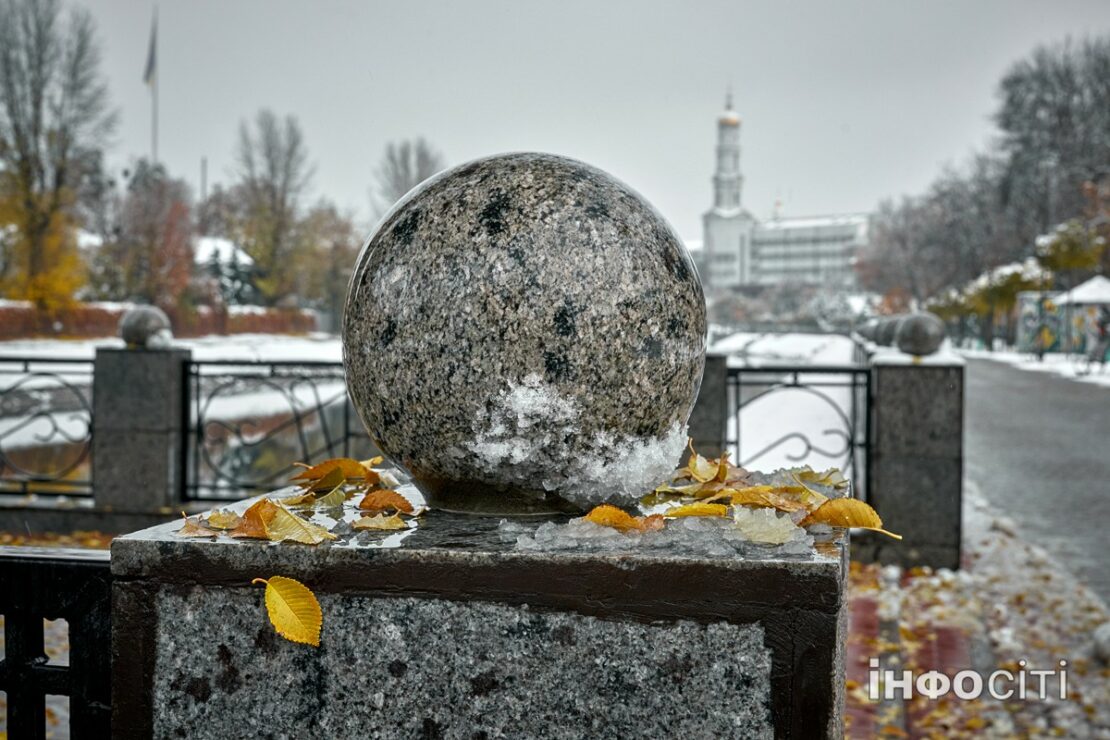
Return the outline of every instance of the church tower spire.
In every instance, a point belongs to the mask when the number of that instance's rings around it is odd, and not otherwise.
[[[718,138],[716,150],[716,168],[713,179],[714,187],[714,209],[724,211],[738,210],[741,206],[741,192],[743,180],[739,167],[740,155],[739,137],[741,120],[739,116],[733,109],[731,84],[726,94],[725,109],[718,118]]]

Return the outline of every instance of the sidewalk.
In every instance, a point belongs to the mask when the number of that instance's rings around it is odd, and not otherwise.
[[[1011,521],[994,513],[972,487],[966,487],[964,509],[964,568],[958,572],[852,564],[850,582],[846,733],[849,738],[907,737],[911,738],[1018,737],[1110,738],[1110,667],[1094,656],[1093,631],[1110,618],[1104,603],[1038,547],[1023,540]],[[985,688],[978,700],[961,699],[951,692],[932,700],[915,692],[907,701],[898,690],[893,698],[874,701],[868,696],[870,660],[878,657],[881,669],[912,670],[915,677],[934,670],[951,677],[968,668],[986,678],[996,670],[1025,670],[1060,670],[1059,660],[1067,660],[1066,699],[1059,699],[1059,681],[1054,675],[1046,680],[1050,696],[1046,701],[1035,697],[1039,679],[1029,674],[1027,699],[994,699]],[[1017,684],[999,681],[999,694]]]

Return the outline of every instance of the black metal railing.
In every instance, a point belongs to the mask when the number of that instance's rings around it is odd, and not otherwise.
[[[88,496],[92,494],[91,449],[93,429],[92,409],[93,363],[91,359],[9,357],[0,357],[0,493],[81,495]]]
[[[188,443],[185,447],[185,497],[203,500],[234,499],[281,486],[290,477],[292,460],[311,463],[332,457],[367,457],[375,451],[348,399],[342,363],[334,362],[223,362],[189,362],[187,374]]]
[[[727,444],[739,464],[763,469],[808,464],[816,469],[838,466],[853,483],[857,497],[865,498],[870,441],[871,374],[868,367],[856,365],[832,366],[775,366],[729,367],[727,379],[729,419]]]
[[[6,737],[39,739],[46,737],[48,695],[68,697],[69,733],[73,739],[110,737],[111,717],[111,580],[109,551],[22,547],[0,547],[0,612],[4,617],[3,634],[4,654],[0,664],[0,687],[7,695]],[[68,625],[68,666],[49,661],[44,641],[44,620],[65,620]]]

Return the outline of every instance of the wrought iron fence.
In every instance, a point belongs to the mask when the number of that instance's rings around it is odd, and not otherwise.
[[[805,464],[817,468],[837,466],[852,480],[857,497],[866,498],[868,457],[870,450],[870,420],[871,374],[866,366],[802,366],[729,367],[727,379],[729,419],[728,444],[738,464],[768,469]]]
[[[46,695],[69,697],[69,732],[71,738],[108,738],[111,733],[111,581],[109,551],[21,547],[0,547],[0,613],[4,615],[3,632],[4,655],[0,663],[0,689],[6,693],[6,737],[39,739],[46,736]],[[65,619],[68,626],[68,665],[54,664],[47,657],[44,641],[44,620]]]
[[[332,362],[190,362],[188,372],[189,442],[186,446],[185,497],[206,500],[234,499],[279,487],[289,478],[293,461],[312,463],[331,457],[367,457],[375,451],[348,399],[342,363]]]
[[[91,359],[11,357],[0,357],[0,493],[92,495],[91,458],[90,454],[93,430],[92,408],[93,364]]]

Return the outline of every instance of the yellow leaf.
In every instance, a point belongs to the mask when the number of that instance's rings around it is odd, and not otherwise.
[[[287,506],[304,506],[313,504],[316,499],[316,494],[309,492],[305,492],[300,494],[285,498],[279,499],[280,503]]]
[[[314,503],[317,507],[323,507],[328,508],[342,506],[347,497],[343,490],[343,484],[341,483],[333,489],[330,493],[318,497]]]
[[[336,487],[342,485],[347,479],[342,469],[338,467],[334,467],[323,476],[318,479],[306,481],[307,486],[306,491],[315,493],[318,492],[331,491]]]
[[[379,511],[394,510],[410,514],[414,511],[412,504],[403,496],[393,491],[384,489],[377,489],[366,494],[358,505],[359,509],[371,511]]]
[[[678,507],[665,512],[664,515],[669,518],[694,517],[723,517],[728,515],[728,506],[723,504],[698,502]]]
[[[791,475],[800,486],[804,489],[801,493],[801,501],[809,508],[818,508],[829,500],[825,495],[809,487],[797,473],[791,473]]]
[[[634,517],[626,512],[612,505],[604,504],[593,508],[584,518],[592,523],[613,528],[623,532],[636,531],[652,531],[662,529],[664,525],[663,517],[658,514],[646,517]]]
[[[677,494],[687,496],[695,496],[701,489],[704,484],[701,482],[695,482],[690,484],[681,486],[673,486],[666,484],[660,485],[655,489],[655,493],[664,494]]]
[[[203,526],[197,518],[190,518],[186,517],[183,526],[175,532],[175,535],[181,537],[214,537],[218,535],[218,532]]]
[[[271,541],[279,542],[289,540],[305,544],[315,545],[325,540],[335,540],[337,536],[320,526],[304,520],[284,507],[279,505],[267,525],[268,537]]]
[[[730,466],[728,460],[730,453],[726,451],[717,459],[717,471],[715,476],[715,480],[722,483],[728,479],[730,470]]]
[[[718,473],[719,469],[719,465],[696,453],[693,447],[693,443],[691,438],[689,447],[691,453],[686,466],[678,471],[678,477],[687,477],[702,483],[713,480]]]
[[[242,518],[230,510],[214,510],[209,515],[207,519],[207,525],[213,528],[223,530],[232,529],[238,525]]]
[[[393,530],[408,529],[407,525],[401,518],[399,514],[396,513],[388,517],[384,514],[379,514],[372,516],[364,516],[352,524],[352,528],[358,530]]]
[[[367,469],[371,469],[382,463],[384,460],[383,456],[378,455],[367,460],[360,461],[360,463],[363,467]]]
[[[826,524],[832,526],[870,529],[900,540],[901,536],[882,529],[882,521],[874,509],[867,504],[856,499],[844,498],[827,500],[800,522],[800,526],[806,527],[816,524]]]
[[[262,583],[266,584],[265,599],[268,616],[277,633],[288,640],[318,647],[320,643],[320,632],[322,624],[322,610],[313,592],[297,580],[280,576],[274,576],[269,579],[253,579],[252,584]]]

